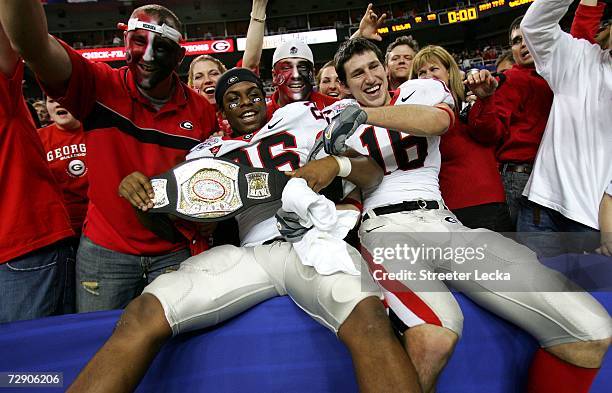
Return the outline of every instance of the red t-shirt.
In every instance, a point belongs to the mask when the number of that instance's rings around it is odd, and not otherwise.
[[[94,63],[84,58],[60,40],[72,61],[72,74],[64,97],[55,97],[61,104],[83,123],[88,151],[89,203],[83,233],[98,245],[123,253],[138,255],[156,255],[165,254],[187,247],[187,242],[172,243],[160,238],[140,224],[130,203],[118,196],[118,186],[124,177],[135,171],[139,171],[149,177],[162,173],[182,162],[190,149],[208,137],[216,128],[215,108],[205,99],[183,84],[175,74],[176,88],[171,99],[160,110],[156,110],[148,100],[138,92],[135,82],[127,67],[115,69],[104,63]]]
[[[82,127],[72,130],[63,130],[54,123],[38,130],[38,134],[44,147],[48,164],[63,194],[65,206],[68,212],[73,229],[78,237],[81,232],[87,209],[88,201],[87,194],[88,184],[87,152],[84,133]]]
[[[316,92],[311,92],[310,96],[308,101],[315,103],[317,109],[321,110],[330,105],[338,101],[338,99]],[[281,107],[278,103],[279,94],[277,89],[273,94],[270,101],[267,105],[267,116],[268,120],[271,119],[274,112]]]
[[[440,138],[440,150],[442,159],[439,177],[440,187],[444,201],[451,210],[497,202],[505,202],[505,194],[495,155],[495,146],[482,144],[471,137],[471,127],[458,118],[449,130]]]
[[[24,66],[21,60],[13,75],[8,78],[0,72],[0,205],[1,212],[0,227],[0,263],[4,263],[28,253],[74,235],[69,222],[67,213],[62,201],[62,196],[47,164],[42,145],[37,135],[34,123],[28,110],[22,94],[22,83]]]
[[[534,161],[548,118],[553,98],[553,94],[546,81],[536,73],[535,68],[515,65],[510,69],[504,72],[506,79],[497,90],[493,96],[476,101],[469,114],[469,121],[474,130],[473,137],[484,144],[497,144],[496,158],[500,162],[509,162],[530,163]]]

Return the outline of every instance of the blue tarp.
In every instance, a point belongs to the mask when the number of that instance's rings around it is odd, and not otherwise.
[[[310,392],[357,392],[352,365],[348,352],[333,334],[309,318],[285,296],[265,302],[245,313],[215,328],[177,337],[164,347],[139,387],[139,392],[261,392],[269,393]],[[523,393],[523,384],[532,354],[537,348],[536,342],[525,333],[477,306],[462,295],[456,294],[465,317],[464,335],[440,379],[437,392],[442,393]],[[73,380],[78,372],[110,335],[121,311],[109,311],[47,318],[0,325],[0,371],[54,371],[63,373],[66,386]],[[612,361],[609,355],[592,389],[593,393],[612,392]],[[608,309],[612,309],[612,292],[593,293]],[[44,388],[36,390],[20,388],[11,391],[22,393],[26,391],[59,392],[65,389]],[[4,393],[11,389],[0,389]]]

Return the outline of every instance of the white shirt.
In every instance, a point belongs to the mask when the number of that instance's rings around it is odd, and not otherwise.
[[[520,25],[528,48],[535,61],[537,71],[548,83],[554,93],[554,97],[547,125],[540,145],[531,176],[523,193],[531,201],[559,212],[567,218],[598,229],[598,213],[600,201],[612,176],[612,57],[610,52],[586,41],[576,39],[561,30],[558,23],[569,7],[571,0],[536,0],[530,7]]]
[[[306,164],[308,156],[316,140],[317,135],[325,129],[328,123],[312,103],[308,102],[295,102],[287,105],[277,110],[269,122],[257,132],[232,139],[226,139],[218,137],[212,137],[193,148],[186,158],[191,159],[203,157],[222,157],[236,160],[241,163],[256,168],[275,168],[281,171],[293,171]],[[236,216],[240,233],[241,245],[246,246],[253,246],[274,238],[281,236],[276,226],[275,212],[281,207],[281,200],[275,202],[256,206]]]
[[[438,179],[441,161],[439,146],[440,136],[422,137],[413,136],[406,133],[393,131],[380,127],[371,126],[366,124],[361,126],[347,141],[347,145],[364,155],[370,155],[383,169],[385,173],[381,184],[374,188],[363,190],[365,210],[412,200],[442,200]],[[416,79],[404,82],[398,89],[393,105],[419,104],[432,106],[443,103],[453,107],[454,103],[451,93],[443,82],[432,79]]]

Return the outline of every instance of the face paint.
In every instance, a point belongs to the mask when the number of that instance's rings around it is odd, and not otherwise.
[[[164,38],[156,33],[142,29],[137,29],[126,34],[126,61],[135,78],[137,85],[142,89],[146,91],[156,87],[160,82],[165,80],[169,77],[180,62],[182,54],[180,46],[168,38]],[[138,19],[155,24],[159,24],[158,20],[146,14],[139,14]]]
[[[247,134],[258,130],[266,124],[266,106],[264,94],[254,82],[244,81],[233,85],[224,93],[222,109],[225,117],[236,134],[241,135]]]
[[[279,61],[274,65],[273,76],[273,84],[279,89],[280,103],[283,104],[299,101],[307,100],[313,88],[314,82],[314,70],[312,65],[309,61],[299,58],[287,58]]]

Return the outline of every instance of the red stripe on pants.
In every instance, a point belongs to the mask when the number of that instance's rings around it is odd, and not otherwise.
[[[443,326],[441,321],[430,307],[416,294],[409,288],[400,281],[387,279],[387,272],[383,265],[374,263],[372,256],[366,248],[362,246],[361,252],[368,265],[371,274],[375,277],[384,277],[380,280],[376,280],[384,289],[392,293],[399,299],[404,306],[415,314],[426,323],[439,326]],[[381,272],[376,275],[375,272]]]

